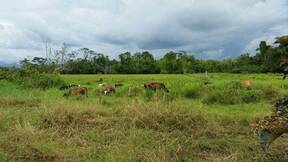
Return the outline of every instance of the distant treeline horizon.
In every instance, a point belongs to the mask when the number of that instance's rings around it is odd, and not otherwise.
[[[198,59],[184,51],[177,52],[173,51],[168,52],[161,58],[155,60],[154,55],[147,51],[143,52],[137,52],[133,54],[129,52],[119,54],[119,60],[111,59],[104,54],[96,52],[88,48],[82,48],[75,51],[69,50],[68,46],[64,43],[60,49],[52,53],[50,49],[46,49],[46,57],[35,57],[31,59],[25,59],[20,61],[20,68],[37,70],[44,73],[51,73],[58,71],[62,74],[173,74],[196,73],[210,72],[215,73],[217,72],[222,73],[280,73],[288,69],[288,36],[276,37],[276,46],[269,45],[264,41],[260,42],[256,53],[253,57],[248,53],[243,54],[235,58],[220,60],[208,60]]]

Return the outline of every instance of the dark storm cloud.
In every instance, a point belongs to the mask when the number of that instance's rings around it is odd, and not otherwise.
[[[120,53],[124,51],[137,51],[150,50],[158,56],[169,50],[183,50],[196,53],[204,58],[223,58],[232,57],[244,52],[254,52],[260,40],[266,40],[271,43],[274,37],[283,34],[288,34],[288,21],[287,0],[237,0],[233,1],[221,0],[115,0],[96,1],[92,0],[76,1],[78,0],[65,0],[61,1],[55,0],[27,0],[20,3],[18,0],[9,0],[2,3],[0,7],[0,60],[17,60],[24,57],[33,55],[41,56],[43,52],[43,42],[48,41],[56,48],[64,42],[70,45],[71,48],[89,47],[95,50],[109,55],[115,58]]]

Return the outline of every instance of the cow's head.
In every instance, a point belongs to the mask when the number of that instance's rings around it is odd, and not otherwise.
[[[164,90],[165,92],[169,93],[171,91],[165,87]]]

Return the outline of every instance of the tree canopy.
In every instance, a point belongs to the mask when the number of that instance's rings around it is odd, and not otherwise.
[[[212,72],[248,73],[283,72],[284,69],[288,67],[288,36],[276,37],[275,44],[271,45],[262,40],[259,44],[259,48],[257,48],[255,56],[252,56],[248,53],[243,54],[238,57],[233,59],[215,60],[206,60],[196,59],[193,55],[183,51],[176,52],[172,51],[168,52],[161,58],[155,60],[154,55],[147,51],[133,53],[127,52],[119,54],[119,60],[111,59],[104,54],[95,52],[94,50],[87,48],[81,48],[75,51],[69,49],[68,45],[64,43],[60,49],[55,51],[54,54],[47,58],[35,57],[30,60],[26,59],[22,60],[20,63],[23,68],[37,69],[39,71],[47,73],[51,73],[57,68],[62,74],[145,74],[156,74],[160,73],[175,74],[191,73]]]

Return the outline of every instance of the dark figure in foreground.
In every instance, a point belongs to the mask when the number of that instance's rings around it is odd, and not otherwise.
[[[260,137],[260,144],[261,148],[265,153],[267,152],[269,147],[277,138],[286,133],[288,133],[288,97],[284,97],[284,98],[278,100],[275,105],[275,109],[273,113],[273,115],[265,117],[264,119],[259,121],[256,125],[256,129],[259,133]],[[285,162],[288,162],[288,157],[286,152],[284,159]]]
[[[60,87],[59,90],[63,90],[68,89],[74,87],[80,87],[80,85],[72,84],[68,84],[70,85],[65,85]]]
[[[262,149],[266,154],[267,152],[269,147],[277,138],[286,133],[288,133],[288,116],[272,116],[263,120],[266,120],[262,123],[265,128],[263,128],[260,132],[260,145]],[[286,151],[283,160],[284,162],[288,162],[288,155]],[[283,151],[285,151],[284,149]]]
[[[272,116],[270,117],[265,117],[264,120],[261,121],[260,124],[262,128],[260,131],[260,143],[261,149],[265,152],[267,152],[269,147],[277,138],[286,133],[288,133],[288,120],[287,116]]]
[[[153,83],[148,83],[144,84],[144,88],[147,89],[154,90],[154,91],[158,89],[161,89],[168,93],[170,92],[165,86],[163,83],[151,82]]]
[[[65,92],[63,96],[67,96],[66,97],[73,95],[86,95],[87,98],[88,96],[88,89],[85,87],[72,87],[74,88],[70,88],[68,92],[66,94]]]

